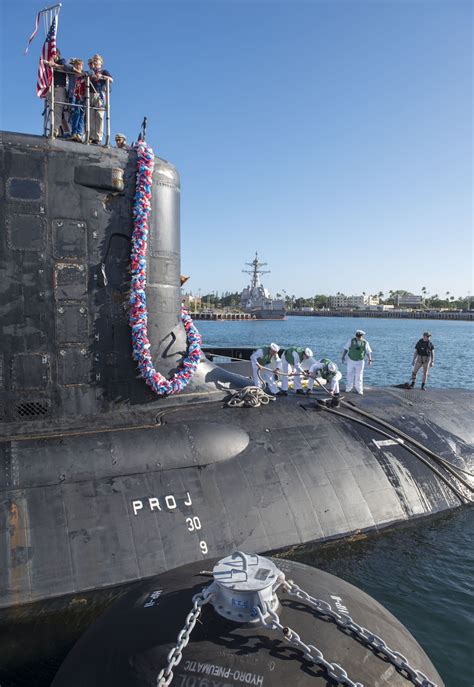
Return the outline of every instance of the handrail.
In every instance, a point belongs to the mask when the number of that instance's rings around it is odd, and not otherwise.
[[[99,107],[90,105],[90,94],[91,80],[88,72],[82,72],[81,76],[85,76],[85,95],[83,103],[72,103],[67,98],[64,101],[55,99],[55,93],[54,76],[50,88],[50,100],[46,102],[45,107],[44,116],[43,135],[51,139],[55,138],[54,133],[57,127],[55,125],[55,105],[67,106],[69,108],[84,108],[84,143],[90,143],[90,131],[91,111],[93,110],[105,112],[105,140],[104,147],[109,147],[111,138],[110,131],[110,83],[108,78],[103,78],[106,85],[106,97],[104,106]],[[64,73],[67,77],[74,74],[61,66],[55,65],[51,67],[53,71]]]

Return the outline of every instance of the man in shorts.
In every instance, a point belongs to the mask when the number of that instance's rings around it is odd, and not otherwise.
[[[417,375],[420,368],[423,367],[423,374],[422,378],[421,389],[425,390],[428,373],[429,368],[434,365],[434,347],[431,341],[431,333],[427,331],[423,333],[423,337],[416,343],[414,355],[412,363],[413,367],[412,378],[409,388],[413,388],[415,384]]]

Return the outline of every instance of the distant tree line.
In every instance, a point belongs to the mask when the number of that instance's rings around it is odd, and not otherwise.
[[[424,302],[418,307],[428,309],[450,309],[465,310],[470,309],[471,305],[469,296],[460,296],[456,297],[447,290],[443,296],[437,293],[430,294],[424,285],[421,290]],[[287,310],[299,310],[306,307],[317,309],[329,308],[330,295],[324,294],[317,294],[308,298],[294,295],[276,293],[276,297],[285,300]],[[201,308],[221,309],[226,308],[238,309],[240,302],[240,292],[223,292],[219,295],[217,291],[200,296]],[[378,297],[380,304],[391,305],[396,305],[397,296],[409,296],[414,294],[406,290],[398,289],[385,293],[381,291],[370,295]],[[337,296],[346,296],[341,292],[337,292]],[[369,294],[362,292],[364,296]]]

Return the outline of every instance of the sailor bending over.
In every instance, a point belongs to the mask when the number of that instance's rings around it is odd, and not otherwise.
[[[252,366],[253,379],[255,386],[262,388],[262,383],[258,375],[259,366],[271,369],[268,370],[261,370],[260,375],[268,387],[270,392],[274,394],[278,394],[278,388],[275,380],[274,371],[281,370],[281,360],[278,354],[279,350],[279,346],[275,343],[271,343],[270,346],[261,347],[253,352],[250,359]]]
[[[303,393],[301,381],[301,376],[305,373],[301,363],[313,357],[313,353],[310,348],[290,347],[283,351],[282,359],[282,370],[283,374],[281,384],[280,394],[287,395],[288,391],[288,385],[289,379],[288,374],[295,373],[293,377],[294,384],[294,388],[297,394],[301,394]]]
[[[327,358],[323,358],[310,367],[308,383],[307,387],[308,393],[312,390],[315,379],[323,379],[324,385],[328,387],[330,394],[336,397],[339,396],[340,390],[339,383],[342,377],[342,373],[338,369],[337,365]]]

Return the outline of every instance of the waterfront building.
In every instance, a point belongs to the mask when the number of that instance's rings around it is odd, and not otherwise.
[[[395,305],[399,307],[418,307],[422,305],[423,301],[423,296],[419,295],[408,294],[402,295],[397,294],[395,298]]]
[[[345,296],[344,294],[338,294],[334,296],[330,296],[329,301],[331,308],[363,308],[370,306],[378,305],[379,301],[378,296],[368,295],[364,294],[360,295]]]

